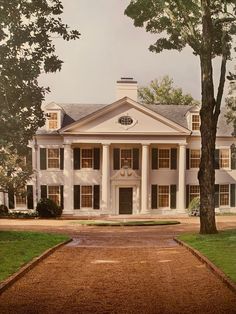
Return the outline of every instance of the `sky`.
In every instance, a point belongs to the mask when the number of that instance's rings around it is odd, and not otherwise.
[[[148,50],[149,46],[157,40],[156,35],[147,33],[144,28],[137,28],[133,26],[133,20],[123,14],[130,0],[62,0],[64,7],[63,21],[71,27],[80,30],[81,36],[79,40],[68,42],[59,39],[55,40],[58,55],[64,62],[62,70],[54,74],[41,75],[40,82],[43,86],[49,86],[52,92],[46,95],[46,103],[53,101],[61,103],[97,103],[106,104],[115,101],[116,81],[123,77],[132,77],[137,80],[139,86],[144,86],[149,84],[151,80],[167,75],[173,78],[176,86],[183,88],[184,92],[191,93],[194,98],[199,100],[201,96],[200,85],[200,70],[198,57],[194,56],[190,48],[185,48],[182,52],[170,51],[165,51],[159,54],[153,53]],[[215,79],[219,70],[219,62],[215,61]],[[232,61],[229,67],[233,68]]]

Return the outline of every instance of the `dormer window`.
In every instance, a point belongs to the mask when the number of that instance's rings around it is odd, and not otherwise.
[[[48,129],[53,130],[58,129],[58,113],[56,112],[49,112],[48,114],[47,112],[48,125]]]
[[[192,131],[199,131],[200,129],[200,118],[199,114],[192,114]]]

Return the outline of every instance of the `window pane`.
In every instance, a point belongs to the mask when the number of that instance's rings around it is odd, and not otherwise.
[[[220,152],[220,168],[229,168],[229,150],[227,149],[221,149]]]
[[[121,152],[121,167],[125,167],[132,168],[132,150],[130,149],[122,149]]]
[[[199,197],[200,195],[200,189],[199,185],[191,185],[190,188],[190,201],[192,201],[195,197]]]
[[[16,198],[16,207],[22,207],[26,206],[26,197],[25,193],[26,193],[25,189],[20,189],[16,195],[15,200]]]
[[[159,207],[169,207],[169,186],[159,186]]]
[[[159,152],[159,168],[169,168],[170,162],[170,150],[168,149],[160,149]]]
[[[82,186],[81,191],[81,207],[87,207],[91,208],[93,206],[92,203],[92,186]]]
[[[82,168],[93,168],[93,150],[91,149],[82,149]]]
[[[48,149],[48,157],[51,158],[59,158],[59,149]]]
[[[60,187],[58,186],[48,186],[48,198],[55,202],[59,207],[60,204]]]
[[[199,130],[200,128],[200,116],[198,115],[192,115],[192,130]]]
[[[198,149],[196,150],[191,150],[190,153],[190,167],[193,168],[199,168],[200,160],[200,150]]]
[[[49,129],[56,129],[58,127],[57,122],[57,113],[49,113],[48,115]]]

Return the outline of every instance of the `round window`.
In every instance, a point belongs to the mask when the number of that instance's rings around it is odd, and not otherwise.
[[[123,116],[119,118],[118,122],[122,125],[131,125],[133,123],[133,119],[129,116]]]

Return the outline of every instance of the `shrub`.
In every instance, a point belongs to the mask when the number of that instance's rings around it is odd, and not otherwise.
[[[0,216],[7,216],[9,212],[8,207],[5,205],[1,204],[0,207]]]
[[[188,208],[188,212],[189,216],[200,216],[200,199],[199,197],[195,197],[190,203]]]
[[[55,202],[50,199],[41,199],[38,203],[36,209],[37,212],[39,217],[46,218],[58,217],[61,216],[62,212],[62,208],[58,206]]]

